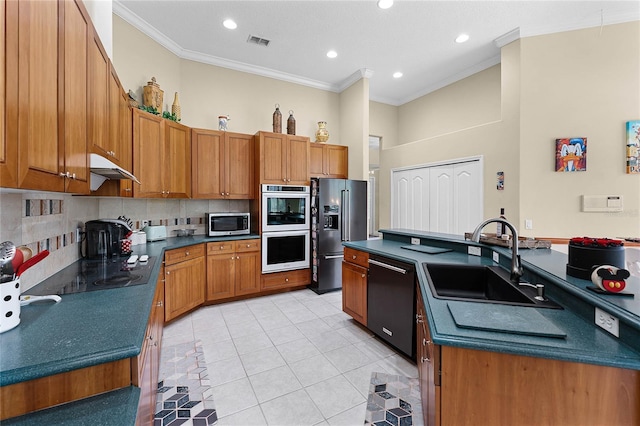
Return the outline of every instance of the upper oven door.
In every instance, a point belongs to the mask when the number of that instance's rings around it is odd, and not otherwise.
[[[309,193],[266,192],[262,193],[262,232],[305,230],[310,230],[310,198]]]

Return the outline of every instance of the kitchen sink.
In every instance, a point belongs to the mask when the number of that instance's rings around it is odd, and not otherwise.
[[[486,266],[455,264],[443,264],[423,263],[424,268],[433,296],[440,299],[467,301],[523,306],[562,309],[560,305],[545,297],[544,300],[536,300],[537,291],[533,285],[524,282],[517,284],[510,281],[509,272],[498,266]]]

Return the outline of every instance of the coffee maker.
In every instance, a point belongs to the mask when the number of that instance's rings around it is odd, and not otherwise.
[[[100,219],[86,222],[85,226],[86,242],[86,259],[106,259],[117,256],[129,254],[122,252],[121,240],[125,240],[132,230],[126,222],[118,219]]]

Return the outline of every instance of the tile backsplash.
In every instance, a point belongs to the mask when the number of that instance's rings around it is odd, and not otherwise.
[[[57,193],[48,193],[31,191],[19,192],[0,192],[0,241],[11,241],[17,245],[24,245],[30,248],[34,254],[47,249],[51,254],[41,262],[24,273],[21,278],[21,291],[25,291],[67,266],[81,258],[80,244],[76,241],[75,232],[78,227],[83,228],[85,222],[91,220],[124,216],[131,220],[136,229],[142,228],[142,222],[146,221],[154,225],[166,225],[168,236],[175,236],[174,230],[186,228],[195,229],[195,234],[205,234],[204,214],[208,212],[249,212],[249,200],[217,200],[135,199],[75,196]]]

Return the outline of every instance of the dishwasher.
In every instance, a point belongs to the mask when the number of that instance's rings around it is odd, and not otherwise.
[[[367,289],[367,308],[368,314],[367,325],[370,330],[382,339],[409,357],[415,360],[415,269],[413,265],[380,256],[371,255],[369,259],[369,271]]]

